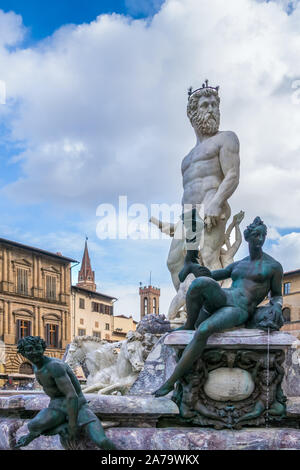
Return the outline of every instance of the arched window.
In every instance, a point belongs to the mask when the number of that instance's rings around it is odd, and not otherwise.
[[[291,312],[290,308],[286,307],[284,309],[283,307],[282,313],[284,318],[284,322],[286,323],[291,321]]]
[[[148,299],[146,296],[144,299],[144,312],[146,316],[148,313]]]
[[[156,310],[156,304],[157,306],[156,302],[156,298],[153,298],[153,313],[156,314],[157,313]]]

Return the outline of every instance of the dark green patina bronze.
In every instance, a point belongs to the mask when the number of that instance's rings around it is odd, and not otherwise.
[[[106,436],[99,420],[95,414],[91,411],[83,394],[79,383],[75,375],[69,365],[58,359],[45,356],[44,351],[46,347],[45,341],[39,337],[28,336],[18,341],[18,352],[32,363],[37,380],[43,388],[44,392],[50,397],[50,402],[48,407],[40,411],[28,424],[29,433],[19,439],[15,447],[18,448],[26,446],[32,441],[41,435],[52,435],[59,434],[63,447],[71,449],[76,447],[76,440],[79,439],[82,432],[98,447],[102,449],[115,449],[114,445]]]
[[[251,328],[278,329],[283,325],[282,306],[282,284],[283,270],[281,264],[270,256],[263,252],[262,247],[266,239],[267,227],[257,216],[244,232],[244,236],[249,246],[249,256],[222,269],[210,272],[207,268],[200,267],[193,250],[188,251],[183,269],[178,275],[181,283],[191,271],[198,276],[192,283],[186,295],[187,317],[185,325],[179,329],[196,330],[193,340],[186,347],[171,377],[154,393],[157,397],[166,395],[173,389],[176,382],[190,371],[195,361],[200,358],[210,335],[231,328],[245,325]],[[228,278],[232,278],[232,286],[227,289],[222,289],[218,282]],[[269,295],[269,305],[260,308],[256,307]]]
[[[209,426],[218,429],[226,428],[233,429],[240,429],[244,426],[260,426],[279,421],[286,416],[286,398],[283,393],[281,386],[284,375],[284,368],[282,367],[285,357],[284,351],[280,350],[256,350],[206,349],[201,358],[196,361],[192,370],[177,381],[176,386],[172,399],[178,405],[180,412],[179,424],[186,424],[200,426]],[[254,390],[250,396],[237,401],[233,401],[229,399],[225,402],[212,399],[205,393],[204,387],[210,372],[222,367],[237,368],[245,370],[250,374],[255,385]]]

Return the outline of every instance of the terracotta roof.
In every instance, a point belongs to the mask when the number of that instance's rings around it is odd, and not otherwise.
[[[72,285],[72,289],[74,289],[80,291],[81,291],[86,294],[90,294],[93,296],[102,297],[113,300],[118,300],[117,298],[101,293],[96,291],[92,291],[92,290],[86,288],[80,287],[77,285]]]
[[[54,253],[38,248],[27,245],[17,242],[2,238],[0,238],[0,244],[2,243],[10,245],[19,248],[27,250],[34,251],[43,255],[44,255],[56,258],[56,259],[71,262],[75,262],[77,263],[78,261],[71,258],[60,255],[61,254]]]
[[[285,272],[284,273],[283,275],[285,276],[287,275],[300,274],[300,269],[298,269],[294,270]]]
[[[122,318],[131,319],[132,319],[132,316],[128,316],[130,317],[123,315],[114,315],[114,317]]]

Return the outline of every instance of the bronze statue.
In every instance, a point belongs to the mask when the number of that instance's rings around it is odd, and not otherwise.
[[[267,413],[272,416],[285,416],[285,403],[286,399],[282,391],[281,385],[284,375],[284,369],[281,364],[284,360],[284,353],[281,351],[272,352],[269,357],[269,364],[267,364],[265,359],[262,355],[259,359],[259,354],[254,351],[252,352],[244,352],[246,351],[240,353],[241,361],[243,361],[243,356],[248,356],[247,359],[256,362],[256,366],[253,369],[251,375],[256,384],[256,387],[260,389],[260,394],[251,411],[237,419],[236,423],[239,423],[251,420],[260,417],[267,409]]]
[[[178,329],[196,330],[193,340],[187,345],[171,377],[154,393],[157,397],[166,395],[173,389],[177,380],[187,374],[193,364],[201,355],[211,334],[235,327],[250,323],[250,327],[278,329],[283,325],[282,306],[282,294],[281,290],[283,271],[281,264],[262,251],[267,232],[267,227],[260,218],[256,217],[244,232],[244,236],[249,246],[249,256],[224,268],[210,272],[207,268],[200,267],[194,252],[188,252],[185,261],[184,267],[179,274],[181,283],[190,272],[197,273],[199,277],[192,282],[186,296],[187,316],[186,324]],[[221,287],[217,281],[228,279],[232,278],[232,286],[226,289]],[[257,309],[258,305],[270,294],[269,305]],[[257,322],[252,320],[257,317]]]
[[[19,340],[18,345],[18,352],[32,363],[37,380],[43,388],[44,392],[50,397],[50,402],[48,407],[40,411],[28,424],[29,434],[21,437],[14,448],[18,448],[26,446],[32,441],[41,435],[52,435],[59,434],[61,438],[62,444],[68,448],[72,448],[72,444],[78,436],[79,432],[83,429],[86,435],[101,449],[116,449],[115,445],[106,437],[102,426],[96,415],[91,411],[83,394],[79,383],[71,368],[67,364],[60,360],[55,358],[51,358],[44,355],[46,344],[44,340],[38,336],[28,336]]]

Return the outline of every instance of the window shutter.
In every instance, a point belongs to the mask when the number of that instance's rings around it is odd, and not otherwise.
[[[45,337],[46,335],[46,341],[48,347],[50,341],[49,334],[49,324],[46,324],[46,333]]]
[[[21,333],[20,324],[21,326],[20,320],[17,320],[16,325],[17,339],[18,341],[21,337]]]
[[[28,294],[28,272],[26,269],[18,268],[17,269],[17,292],[21,294]]]
[[[48,298],[50,295],[50,291],[49,280],[49,276],[46,276],[46,297]],[[48,338],[47,336],[47,340],[48,342]],[[46,327],[47,329],[47,326]],[[47,330],[48,332],[48,329]]]
[[[53,275],[52,280],[52,298],[55,299],[56,299],[56,279]]]
[[[56,278],[55,276],[47,275],[46,278],[46,297],[49,299],[56,300]]]
[[[24,276],[24,293],[27,294],[28,294],[28,272],[27,270],[23,270]]]
[[[17,292],[20,292],[20,271],[21,270],[17,269]]]

